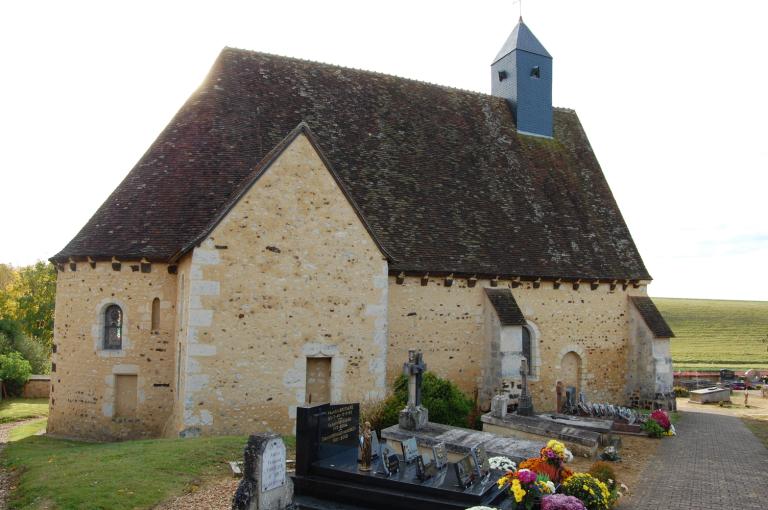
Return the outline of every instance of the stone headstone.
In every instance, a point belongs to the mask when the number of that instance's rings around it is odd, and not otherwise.
[[[401,411],[399,415],[399,423],[400,427],[406,430],[419,430],[425,427],[428,422],[428,410],[421,405],[421,386],[423,374],[426,370],[426,365],[423,360],[422,351],[410,349],[408,362],[404,364],[403,370],[408,379],[408,383],[409,393],[406,408]]]
[[[286,475],[286,450],[282,439],[279,435],[270,433],[251,435],[244,451],[243,477],[239,484],[232,503],[233,510],[281,510],[291,507],[293,498],[293,486],[290,479]]]
[[[493,397],[491,401],[491,415],[497,418],[502,419],[506,416],[508,407],[509,399],[507,394],[501,394]]]

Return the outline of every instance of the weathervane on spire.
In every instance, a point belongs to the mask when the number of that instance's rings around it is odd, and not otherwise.
[[[519,14],[519,18],[521,22],[522,20],[522,0],[513,0],[512,6],[513,5],[517,4],[518,6]]]

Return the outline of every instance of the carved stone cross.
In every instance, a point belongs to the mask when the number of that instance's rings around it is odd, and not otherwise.
[[[530,416],[534,414],[532,399],[528,391],[528,384],[527,380],[528,370],[528,361],[526,358],[522,358],[521,363],[520,372],[522,380],[521,388],[521,392],[518,405],[517,414],[525,416]]]
[[[408,407],[413,408],[421,405],[421,389],[423,373],[426,371],[426,365],[423,361],[423,356],[421,350],[409,350],[409,355],[408,362],[404,364],[404,374],[409,378],[409,384]]]

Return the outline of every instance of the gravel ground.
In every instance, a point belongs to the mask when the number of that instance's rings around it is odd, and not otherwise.
[[[215,479],[200,486],[193,485],[190,491],[180,496],[165,502],[155,507],[155,510],[187,510],[191,509],[210,510],[227,510],[231,509],[232,499],[240,479],[228,477],[224,478]]]

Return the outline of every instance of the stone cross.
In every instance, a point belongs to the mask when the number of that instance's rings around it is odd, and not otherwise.
[[[517,412],[517,414],[525,416],[530,416],[534,414],[532,399],[528,391],[528,384],[527,380],[528,368],[528,362],[526,358],[522,358],[520,372],[522,378],[521,391]]]
[[[414,408],[421,405],[421,389],[423,373],[426,371],[426,365],[423,361],[422,351],[413,349],[409,351],[408,362],[404,364],[404,374],[409,378],[409,383],[408,408]]]

